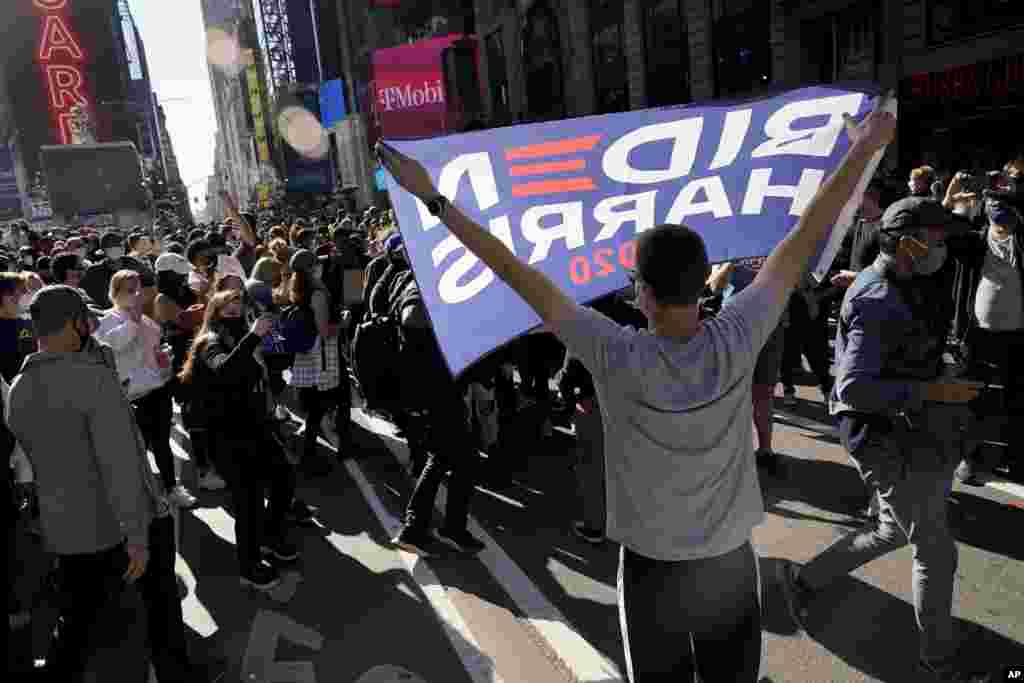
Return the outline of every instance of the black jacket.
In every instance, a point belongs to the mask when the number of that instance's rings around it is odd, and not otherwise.
[[[259,345],[261,338],[249,332],[236,345],[225,332],[214,334],[196,359],[192,381],[188,386],[188,399],[185,418],[190,428],[203,426],[229,432],[250,431],[254,425],[265,423],[269,419],[267,393],[263,367],[255,360],[253,354]]]
[[[988,249],[987,226],[983,230],[970,232],[947,238],[950,255],[958,259],[960,264],[955,285],[956,311],[954,323],[954,336],[962,341],[969,329],[979,326],[974,309],[975,298]],[[1024,282],[1024,240],[1014,238],[1014,252],[1017,272]]]

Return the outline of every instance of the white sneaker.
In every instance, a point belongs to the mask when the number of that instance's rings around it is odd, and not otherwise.
[[[199,479],[199,488],[206,491],[218,491],[226,488],[226,483],[215,471],[211,469],[201,475]]]
[[[168,495],[169,502],[179,508],[190,508],[196,505],[197,499],[183,486],[179,484],[170,491]]]
[[[275,408],[274,415],[276,419],[282,421],[286,421],[291,419],[291,415],[289,411],[282,405],[278,404]]]
[[[340,439],[339,435],[335,429],[330,415],[325,415],[320,422],[321,433],[324,437],[335,449],[339,449]]]

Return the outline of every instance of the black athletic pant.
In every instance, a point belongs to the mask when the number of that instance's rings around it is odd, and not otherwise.
[[[651,559],[621,547],[618,580],[619,612],[628,673],[631,683],[645,683],[667,681],[693,681],[696,670],[702,683],[754,683],[758,680],[762,646],[761,619],[757,559],[749,541],[739,548],[718,557],[669,562]]]
[[[172,390],[170,386],[166,385],[134,401],[136,419],[149,451],[153,453],[162,483],[168,492],[178,484],[174,466],[174,459],[169,442],[173,417]]]

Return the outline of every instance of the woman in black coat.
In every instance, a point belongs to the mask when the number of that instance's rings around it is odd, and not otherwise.
[[[294,472],[272,435],[272,416],[266,369],[257,353],[261,340],[271,331],[272,318],[263,315],[247,326],[242,295],[237,289],[216,293],[207,306],[204,322],[193,344],[179,379],[189,387],[190,399],[187,409],[197,418],[205,419],[216,441],[213,456],[217,470],[228,484],[236,518],[235,532],[241,584],[260,590],[270,590],[280,582],[280,576],[275,566],[265,561],[264,556],[282,563],[298,559],[298,551],[286,538],[286,515],[295,491]]]

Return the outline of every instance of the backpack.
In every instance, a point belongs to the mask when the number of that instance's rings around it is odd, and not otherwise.
[[[293,304],[283,310],[272,335],[275,339],[274,350],[279,353],[308,353],[313,349],[319,334],[312,308],[308,306],[297,304]]]
[[[352,344],[352,366],[364,397],[370,408],[387,405],[397,400],[399,396],[399,378],[395,365],[399,350],[399,332],[397,322],[389,315],[371,315],[363,322],[357,326]]]

